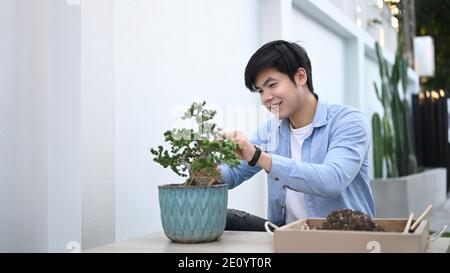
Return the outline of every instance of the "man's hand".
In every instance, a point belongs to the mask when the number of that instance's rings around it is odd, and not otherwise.
[[[239,145],[239,147],[236,152],[238,156],[241,160],[250,161],[253,157],[256,151],[255,147],[245,136],[242,132],[238,131],[234,131],[230,132],[223,132],[223,140],[228,139]],[[270,173],[272,166],[272,159],[271,155],[263,151],[257,163],[258,165],[263,168],[266,172]]]
[[[248,140],[242,132],[238,131],[234,131],[230,132],[224,132],[223,135],[224,139],[228,139],[239,145],[239,146],[236,152],[238,156],[241,160],[250,161],[253,157],[255,153],[256,149],[252,143]]]

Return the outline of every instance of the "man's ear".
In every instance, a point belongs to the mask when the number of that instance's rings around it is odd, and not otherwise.
[[[301,85],[302,86],[306,84],[308,79],[307,76],[306,70],[303,68],[298,68],[297,72],[296,73],[295,78],[297,85]]]

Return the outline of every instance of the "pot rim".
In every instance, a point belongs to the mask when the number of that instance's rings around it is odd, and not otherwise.
[[[191,186],[186,186],[181,183],[179,184],[166,184],[158,185],[158,188],[169,188],[186,189],[190,189],[209,188],[217,188],[228,187],[228,185],[227,183],[223,183],[210,185],[203,185],[197,186],[199,185]]]

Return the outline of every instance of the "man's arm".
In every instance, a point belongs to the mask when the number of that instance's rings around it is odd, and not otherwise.
[[[369,147],[369,131],[363,114],[359,112],[351,112],[346,114],[333,124],[333,128],[329,142],[329,148],[323,163],[319,164],[302,162],[274,154],[270,154],[263,152],[256,165],[269,172],[269,177],[297,191],[319,196],[332,198],[338,196],[353,180],[359,171]],[[253,145],[244,138],[240,137],[235,137],[235,141],[240,144],[240,153],[241,159],[248,161],[252,158],[255,151]]]
[[[258,164],[261,159],[264,155],[263,154],[267,154],[263,152],[260,158],[255,166],[249,166],[247,161],[250,161],[254,154],[256,150],[254,145],[261,145],[265,140],[263,141],[264,138],[267,139],[267,133],[273,121],[269,120],[263,126],[259,127],[257,131],[253,135],[249,141],[242,133],[237,131],[224,133],[223,138],[231,140],[238,144],[239,144],[239,148],[236,152],[241,160],[241,164],[238,167],[232,168],[225,164],[219,165],[221,176],[221,181],[229,184],[230,189],[235,187],[245,181],[249,179],[255,174],[261,170],[261,166]]]
[[[262,152],[262,153],[258,161],[257,160],[257,165],[258,165],[262,168],[269,174],[272,168],[272,158],[270,154],[265,152]]]
[[[342,117],[334,124],[329,143],[329,149],[322,164],[307,163],[280,156],[275,154],[271,155],[271,166],[269,175],[275,180],[297,191],[329,198],[337,197],[353,180],[359,171],[368,150],[370,138],[368,128],[362,113],[358,112],[351,112]],[[270,166],[268,156],[262,160],[261,166],[265,168]]]
[[[241,163],[239,166],[232,168],[225,164],[219,165],[221,176],[221,182],[228,184],[230,189],[231,189],[239,185],[243,182],[251,178],[251,177],[262,169],[257,165],[252,167],[248,165],[246,161],[241,161]]]
[[[227,182],[232,189],[244,181],[250,179],[251,177],[262,169],[269,173],[271,169],[272,164],[272,160],[271,155],[265,152],[262,152],[260,157],[257,163],[254,167],[249,166],[248,161],[252,159],[246,158],[245,160],[241,157],[242,160],[240,165],[235,168],[231,168],[227,165],[224,164],[219,166],[221,174],[221,181]],[[256,148],[253,146],[249,148],[249,155],[256,152]]]

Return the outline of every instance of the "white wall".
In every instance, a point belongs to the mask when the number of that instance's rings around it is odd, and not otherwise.
[[[16,108],[18,104],[16,90],[17,92],[18,67],[15,59],[18,55],[18,48],[15,46],[18,42],[18,35],[19,7],[17,1],[2,1],[3,8],[0,11],[0,35],[5,42],[0,43],[0,75],[0,123],[4,129],[0,131],[0,216],[3,220],[0,223],[0,251],[6,251],[9,249],[15,249],[14,242],[17,235],[13,233],[13,226],[16,221],[14,218],[15,194],[15,188],[18,174],[14,167],[17,163],[17,158],[14,151],[16,145],[17,125]]]
[[[0,218],[0,251],[41,251],[64,252],[69,241],[76,241],[85,248],[114,241],[115,237],[114,170],[114,127],[113,50],[104,50],[112,41],[112,1],[86,1],[82,18],[80,5],[70,5],[64,0],[41,1],[25,0],[3,0],[0,12],[1,48],[0,78],[1,102],[1,143]],[[111,8],[105,11],[108,4]],[[83,41],[81,38],[83,25]]]
[[[312,74],[314,89],[321,99],[330,103],[334,103],[341,104],[345,103],[345,74],[347,73],[345,55],[346,57],[345,44],[345,40],[341,37],[329,30],[325,28],[318,22],[314,20],[296,8],[292,8],[291,23],[288,34],[285,38],[291,41],[298,41],[298,44],[305,48],[310,58],[312,65]]]
[[[157,185],[184,181],[167,170],[153,162],[149,149],[162,143],[164,131],[168,130],[176,122],[174,112],[178,107],[187,108],[195,98],[205,99],[208,104],[222,106],[229,104],[259,104],[258,98],[248,92],[244,87],[243,74],[247,60],[259,45],[258,19],[259,9],[257,1],[209,1],[205,0],[189,1],[141,1],[115,1],[115,10],[116,124],[116,201],[117,239],[123,239],[161,229],[158,199]],[[265,217],[265,201],[263,195],[265,184],[255,180],[230,191],[229,206],[247,210]]]
[[[176,177],[152,162],[149,148],[162,142],[162,134],[175,120],[173,109],[181,105],[186,106],[196,97],[206,99],[210,105],[254,105],[259,103],[258,98],[248,92],[243,86],[243,71],[247,60],[258,46],[258,1],[222,3],[220,7],[207,1],[189,2],[143,1],[117,2],[117,8],[113,9],[114,0],[82,2],[82,7],[59,0],[40,2],[11,0],[2,4],[2,36],[9,41],[1,44],[6,52],[2,64],[2,120],[9,131],[2,135],[2,150],[11,153],[8,158],[2,157],[2,218],[7,220],[0,225],[2,251],[64,251],[69,241],[78,241],[86,248],[114,240],[114,223],[117,215],[117,238],[121,239],[160,229],[156,185],[169,182]],[[230,205],[265,217],[265,186],[260,177],[230,192]]]
[[[47,105],[47,79],[48,33],[47,29],[48,19],[48,1],[2,0],[0,12],[0,60],[0,117],[2,128],[0,136],[0,251],[47,251],[47,246]]]

